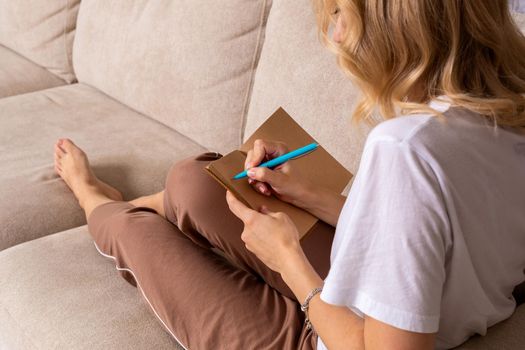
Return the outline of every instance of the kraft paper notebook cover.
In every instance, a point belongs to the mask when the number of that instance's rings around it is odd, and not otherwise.
[[[286,143],[290,151],[317,141],[310,135],[286,113],[284,109],[279,108],[260,126],[240,148],[212,162],[205,167],[208,173],[246,205],[257,211],[264,204],[273,212],[281,211],[288,214],[297,227],[301,239],[303,238],[319,219],[308,212],[291,204],[281,201],[272,195],[268,197],[255,191],[248,183],[248,178],[233,180],[233,176],[244,170],[244,164],[246,157],[247,151],[253,148],[253,144],[256,139],[261,139],[281,141]],[[345,168],[320,145],[317,149],[303,156],[289,160],[302,176],[314,183],[340,194],[352,178],[352,174]]]

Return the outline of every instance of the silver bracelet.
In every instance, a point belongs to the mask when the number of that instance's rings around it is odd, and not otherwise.
[[[322,291],[323,287],[322,286],[320,287],[314,288],[308,295],[305,300],[303,304],[301,304],[301,309],[305,314],[305,321],[307,329],[311,329],[312,327],[311,323],[309,319],[308,314],[309,305],[310,301],[314,296]]]

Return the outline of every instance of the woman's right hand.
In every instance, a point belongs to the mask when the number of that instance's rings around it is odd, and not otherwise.
[[[253,149],[248,151],[245,163],[245,169],[255,167],[253,174],[248,172],[248,181],[253,188],[258,192],[269,197],[272,193],[279,199],[302,208],[306,204],[302,202],[308,192],[312,190],[312,185],[306,179],[302,178],[298,170],[294,168],[290,161],[288,161],[272,169],[264,167],[256,167],[260,164],[289,152],[287,145],[283,142],[258,139],[254,141]]]

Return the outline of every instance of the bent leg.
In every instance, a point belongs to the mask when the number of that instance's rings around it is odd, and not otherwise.
[[[118,269],[127,273],[126,279],[136,282],[144,297],[167,330],[187,349],[315,349],[317,340],[316,336],[304,326],[304,317],[296,302],[287,298],[251,274],[237,268],[209,250],[195,244],[176,227],[150,209],[137,207],[125,202],[109,202],[96,207],[88,219],[88,227],[100,252],[115,259]]]
[[[240,237],[243,230],[243,222],[231,212],[225,198],[226,190],[205,172],[204,168],[208,163],[223,156],[214,152],[207,152],[194,157],[187,158],[174,164],[168,172],[164,194],[164,209],[166,217],[169,221],[178,226],[183,233],[196,243],[205,248],[215,247],[223,251],[229,259],[248,271],[260,276],[270,285],[289,298],[295,299],[294,295],[278,273],[271,270],[252,253],[248,251]],[[330,264],[330,252],[334,234],[334,228],[320,220],[301,241],[302,248],[313,267],[323,279],[327,276]]]

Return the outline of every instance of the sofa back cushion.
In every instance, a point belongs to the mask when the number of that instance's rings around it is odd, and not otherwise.
[[[47,0],[0,0],[0,44],[5,46],[37,64],[45,68],[70,84],[75,81],[75,77],[71,61],[73,43],[76,21],[80,0],[51,1]]]
[[[364,126],[359,128],[350,127],[350,118],[358,92],[356,88],[338,68],[335,56],[322,46],[317,37],[317,29],[311,0],[274,0],[268,19],[264,44],[256,73],[243,139],[246,140],[261,123],[276,109],[281,106],[330,153],[348,169],[355,174],[368,128]]]
[[[270,0],[159,0],[155,1],[141,0],[82,0],[72,61],[79,81],[93,86],[134,109],[171,127],[213,151],[228,152],[240,144],[242,119],[246,112],[252,77],[263,37],[266,18],[270,5]]]
[[[349,79],[338,67],[335,55],[322,46],[317,36],[317,28],[311,0],[288,1],[284,0],[274,0],[268,19],[264,44],[256,73],[243,139],[246,140],[261,123],[276,109],[281,106],[323,146],[354,174],[357,170],[364,142],[371,127],[364,124],[354,128],[350,124],[350,119],[359,91]],[[514,17],[521,29],[525,31],[525,15],[514,13]]]

